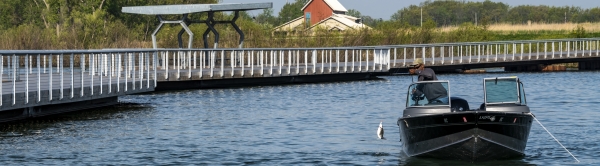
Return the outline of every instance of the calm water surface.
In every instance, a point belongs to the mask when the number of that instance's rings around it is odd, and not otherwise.
[[[67,114],[23,122],[0,125],[0,165],[225,165],[259,164],[264,165],[468,165],[468,163],[427,159],[409,158],[403,155],[396,121],[404,108],[407,88],[413,78],[409,76],[390,76],[380,80],[332,83],[203,90],[176,91],[121,97],[121,102],[138,103],[142,105],[124,105]],[[452,94],[467,99],[473,109],[483,102],[482,79],[487,77],[506,76],[519,76],[524,83],[529,105],[539,120],[581,161],[581,165],[600,165],[600,115],[599,111],[600,103],[599,72],[558,72],[554,73],[495,73],[462,75],[454,74],[437,76],[441,79],[450,81]],[[534,122],[526,150],[526,156],[520,159],[484,162],[476,165],[565,165],[576,164],[574,159],[539,125]],[[376,131],[380,120],[384,125],[387,140],[377,140]]]

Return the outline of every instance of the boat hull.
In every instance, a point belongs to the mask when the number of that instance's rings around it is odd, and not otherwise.
[[[514,158],[524,156],[524,152],[532,123],[533,118],[530,114],[516,113],[492,112],[480,111],[482,112],[471,112],[452,113],[447,114],[400,118],[398,120],[403,147],[403,151],[409,156],[420,157],[427,157],[452,160],[477,161],[481,161]]]

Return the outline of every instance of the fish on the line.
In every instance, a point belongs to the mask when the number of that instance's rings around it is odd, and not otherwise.
[[[377,135],[379,139],[385,139],[384,136],[384,130],[382,125],[382,121],[381,121],[378,128],[377,133]]]

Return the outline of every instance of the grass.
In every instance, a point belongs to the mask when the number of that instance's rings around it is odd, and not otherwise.
[[[517,32],[534,32],[559,31],[569,32],[575,29],[579,26],[583,27],[587,32],[600,32],[600,22],[596,23],[547,23],[549,24],[543,23],[519,24],[509,24],[505,23],[497,24],[492,24],[488,26],[488,30],[494,32],[514,33]],[[453,31],[459,29],[459,26],[450,26],[446,27],[439,28],[442,32],[446,32]]]
[[[237,22],[245,33],[244,48],[292,48],[325,47],[369,46],[431,43],[475,42],[486,41],[534,40],[551,39],[600,37],[600,22],[596,23],[535,24],[527,25],[495,24],[484,27],[466,23],[459,26],[438,28],[434,26],[414,27],[392,24],[385,26],[379,26],[369,30],[335,32],[323,30],[318,30],[309,34],[283,35],[273,35],[272,29],[259,26],[248,20],[241,20]],[[70,33],[62,33],[57,36],[56,31],[32,25],[25,25],[0,31],[0,49],[35,49],[90,49],[113,48],[152,48],[151,37],[142,35],[133,35],[132,29],[122,26],[115,26],[108,31],[93,35],[75,28],[71,29]],[[165,48],[177,48],[177,34],[181,29],[177,26],[164,26],[158,36],[158,47]],[[218,26],[220,37],[219,48],[237,48],[239,44],[239,35],[229,26]],[[206,27],[199,25],[190,28],[195,32],[193,48],[203,48],[203,41],[201,33]],[[214,35],[209,35],[209,48],[213,48]],[[187,44],[187,36],[183,36],[183,42]],[[105,38],[90,38],[90,36],[102,36]]]

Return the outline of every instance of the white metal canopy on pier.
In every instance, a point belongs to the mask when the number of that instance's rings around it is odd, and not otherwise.
[[[188,48],[192,48],[193,33],[191,31],[188,26],[193,23],[205,23],[208,27],[203,36],[205,48],[208,48],[208,41],[207,41],[209,32],[213,32],[215,36],[214,48],[218,47],[219,34],[214,27],[217,24],[225,24],[229,23],[233,26],[240,36],[239,47],[243,47],[244,34],[235,23],[239,16],[240,11],[254,10],[272,8],[272,2],[266,2],[262,3],[235,3],[213,4],[191,4],[169,5],[143,6],[137,6],[123,7],[122,12],[126,13],[150,15],[156,15],[161,23],[152,34],[153,44],[153,48],[157,48],[156,35],[163,25],[167,23],[179,24],[183,27],[178,36],[179,47],[183,49],[182,35],[185,31],[189,34]],[[234,18],[230,21],[218,21],[214,20],[214,12],[228,12],[226,11],[234,12],[235,14]],[[190,20],[188,17],[189,14],[202,13],[207,11],[208,15],[207,20]],[[182,20],[165,20],[161,17],[164,15],[183,15]]]

